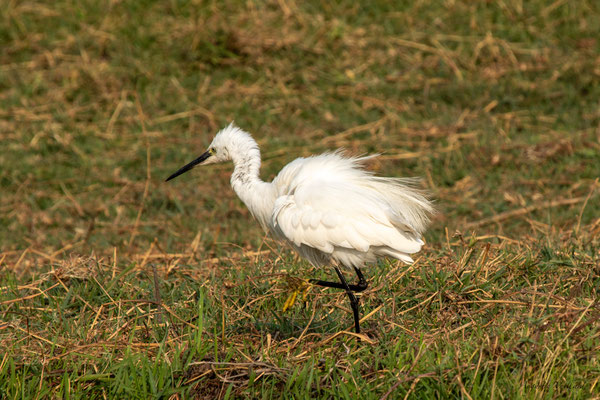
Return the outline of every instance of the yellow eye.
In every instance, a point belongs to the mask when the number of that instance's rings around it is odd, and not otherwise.
[[[210,155],[214,156],[216,154],[216,150],[213,148],[209,148],[208,152],[209,152]]]

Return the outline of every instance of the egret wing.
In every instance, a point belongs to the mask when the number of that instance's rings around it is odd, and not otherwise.
[[[291,189],[290,193],[276,198],[272,219],[272,223],[276,234],[288,240],[298,247],[305,245],[330,254],[337,249],[350,249],[365,253],[372,249],[379,249],[381,254],[391,255],[398,253],[410,254],[419,251],[423,243],[416,233],[400,229],[395,221],[399,218],[383,196],[375,190],[356,181],[333,181],[326,179],[313,179],[303,181]]]

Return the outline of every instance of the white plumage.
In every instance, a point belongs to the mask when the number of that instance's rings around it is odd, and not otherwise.
[[[197,165],[232,160],[235,166],[231,179],[232,187],[260,224],[275,237],[287,243],[314,266],[340,265],[357,269],[381,256],[396,258],[406,263],[413,261],[410,255],[419,252],[424,243],[421,238],[433,211],[432,205],[423,192],[415,188],[415,179],[378,177],[363,168],[364,161],[376,156],[360,157],[346,157],[340,151],[304,158],[299,158],[286,165],[270,184],[259,179],[260,152],[257,144],[249,134],[231,124],[216,135],[207,152],[168,178],[172,179]]]
[[[425,228],[431,208],[429,201],[420,193],[409,188],[406,180],[377,177],[361,168],[363,162],[370,157],[354,158],[344,157],[340,152],[304,158],[299,158],[287,165],[272,182],[275,194],[268,227],[276,237],[288,242],[294,249],[316,266],[328,264],[333,260],[347,267],[360,267],[375,260],[377,256],[390,256],[408,263],[412,262],[410,255],[419,251],[424,243],[420,237]]]

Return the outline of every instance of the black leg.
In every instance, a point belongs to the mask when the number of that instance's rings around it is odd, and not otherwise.
[[[361,292],[368,288],[368,284],[362,273],[360,269],[356,267],[354,267],[355,272],[356,272],[359,279],[357,285],[352,285],[357,288],[358,288],[358,290],[354,289],[355,292]]]
[[[333,288],[344,289],[346,292],[350,301],[353,312],[355,324],[355,329],[356,333],[360,333],[359,316],[359,301],[353,292],[361,292],[368,288],[368,284],[359,268],[355,267],[354,268],[359,280],[356,285],[349,285],[340,271],[337,267],[334,268],[341,282],[334,282],[310,279],[309,282],[316,285]]]
[[[346,295],[347,294],[350,301],[351,307],[353,312],[355,325],[355,332],[360,334],[359,315],[359,301],[351,290],[344,277],[338,268],[334,267],[335,270],[340,280],[342,285],[346,291]]]
[[[361,292],[367,289],[368,284],[359,268],[354,267],[356,273],[359,279],[358,283],[355,285],[350,284],[346,286],[339,282],[335,282],[325,281],[313,279],[309,279],[310,283],[320,286],[333,288],[342,289],[346,290],[348,288],[354,292]]]

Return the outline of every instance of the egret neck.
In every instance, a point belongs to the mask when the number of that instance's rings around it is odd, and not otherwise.
[[[263,228],[267,230],[276,195],[273,185],[270,183],[262,181],[259,176],[261,161],[260,151],[256,142],[251,137],[244,137],[244,140],[235,143],[235,149],[231,149],[229,153],[234,164],[234,170],[230,181],[232,187],[238,196],[248,208],[253,216],[258,220]]]

